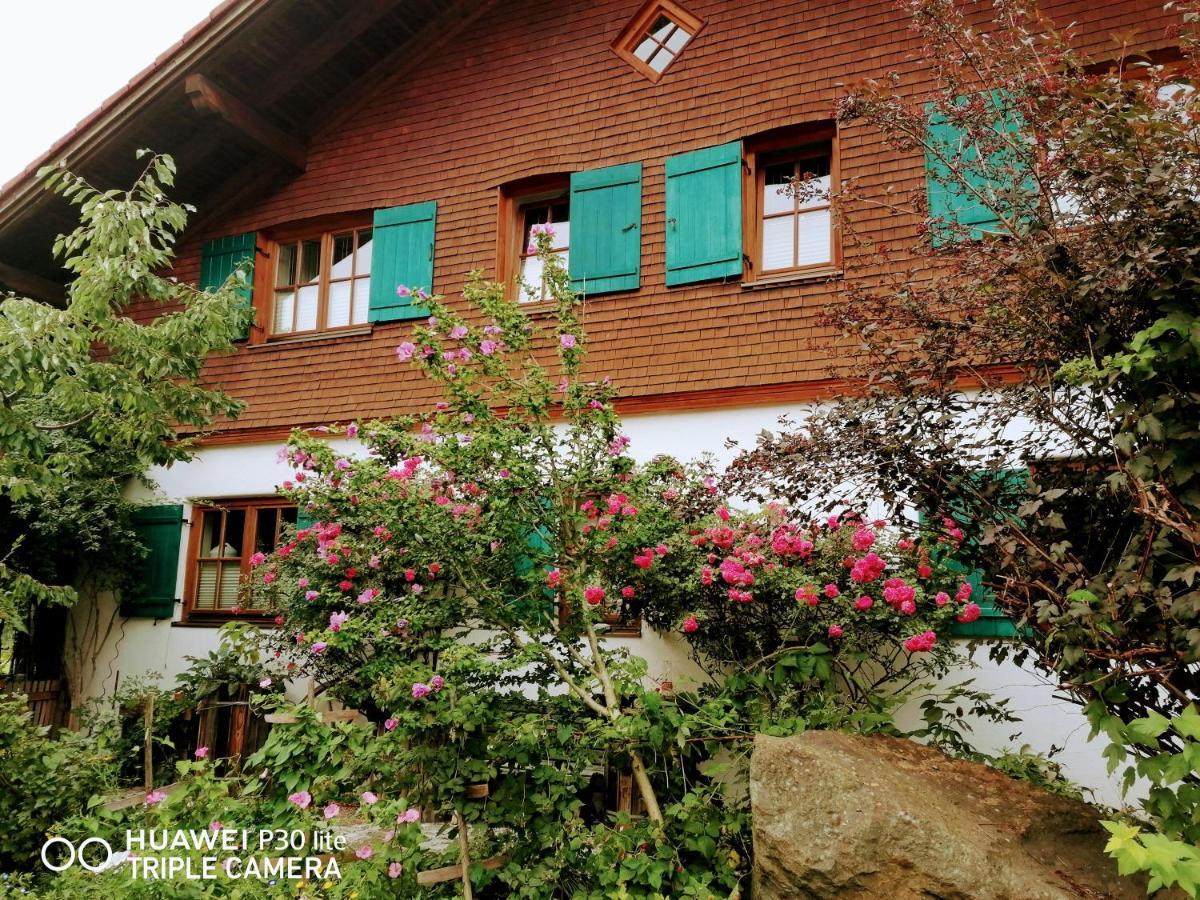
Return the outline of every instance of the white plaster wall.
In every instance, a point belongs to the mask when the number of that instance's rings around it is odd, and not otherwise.
[[[1101,754],[1104,745],[1087,741],[1087,726],[1077,707],[1054,697],[1053,688],[1032,670],[987,662],[985,652],[976,652],[976,668],[961,672],[961,678],[973,677],[977,687],[1010,699],[1011,709],[1025,720],[1019,724],[1001,725],[979,722],[973,735],[980,750],[995,751],[1022,746],[1043,753],[1059,750],[1055,757],[1073,780],[1094,790],[1096,799],[1113,804],[1120,803],[1119,790],[1106,773]],[[630,416],[624,420],[624,431],[631,438],[630,453],[643,462],[663,452],[687,461],[707,451],[723,466],[737,451],[725,448],[726,437],[735,437],[746,447],[760,430],[777,428],[779,416],[787,415],[797,422],[805,417],[805,406],[796,404]],[[157,488],[131,487],[131,495],[140,499],[185,503],[185,519],[190,517],[190,499],[259,496],[272,493],[290,472],[277,458],[282,443],[204,448],[193,461],[149,473]],[[88,659],[91,674],[84,677],[84,693],[89,696],[109,692],[121,678],[149,672],[169,681],[186,667],[183,656],[205,654],[217,645],[217,630],[115,616],[114,632]],[[680,687],[695,684],[703,675],[688,658],[681,636],[647,633],[641,638],[614,640],[647,660],[651,677],[669,679]],[[182,596],[187,534],[185,523],[179,570],[178,596]],[[82,632],[85,617],[97,613],[81,603],[73,614]],[[903,722],[916,724],[920,710],[910,709],[902,713]],[[362,453],[356,442],[336,441],[348,453]]]

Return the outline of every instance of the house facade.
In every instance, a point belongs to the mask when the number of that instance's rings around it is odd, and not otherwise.
[[[537,260],[525,254],[530,227],[549,222],[580,294],[592,373],[613,377],[633,456],[732,457],[726,439],[743,441],[837,393],[839,361],[852,351],[822,319],[849,287],[885,278],[878,259],[842,240],[842,228],[897,249],[918,241],[919,219],[860,204],[839,224],[824,195],[800,199],[779,188],[807,176],[831,194],[851,178],[862,195],[924,191],[923,157],[895,153],[869,125],[835,125],[833,107],[853,81],[898,72],[915,99],[929,86],[906,10],[893,0],[731,2],[720,0],[575,0],[559,3],[405,0],[230,0],[0,193],[0,286],[48,298],[61,291],[62,273],[48,256],[52,235],[70,226],[69,210],[36,188],[36,166],[60,160],[107,187],[130,180],[139,146],[175,154],[181,173],[178,196],[199,209],[180,246],[175,276],[207,286],[221,283],[241,260],[252,259],[255,323],[234,353],[211,359],[204,377],[248,404],[238,420],[218,423],[191,462],[150,473],[153,487],[130,487],[148,505],[141,526],[151,548],[143,591],[120,607],[107,597],[79,604],[67,625],[65,655],[75,697],[111,692],[121,678],[151,672],[168,679],[215,645],[221,622],[261,614],[238,608],[236,588],[255,550],[268,550],[298,513],[275,493],[291,472],[278,456],[289,431],[422,411],[434,400],[432,387],[393,354],[423,310],[401,284],[455,299],[472,270],[502,282],[537,315],[541,295]],[[1010,698],[1034,750],[1060,749],[1069,775],[1117,800],[1080,716],[1032,671],[986,664],[973,674],[979,686]],[[1147,51],[1169,50],[1174,14],[1156,0],[1091,3],[1051,0],[1043,8],[1095,54],[1106,53],[1112,32],[1137,30]],[[646,658],[654,675],[680,683],[695,675],[678,638],[646,631],[618,639]],[[970,636],[1004,638],[1004,623],[985,619]],[[977,734],[991,749],[1006,745],[1007,732]]]

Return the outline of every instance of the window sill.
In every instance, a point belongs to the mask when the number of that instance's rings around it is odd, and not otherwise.
[[[539,301],[537,302],[518,302],[518,307],[532,318],[544,318],[554,313],[557,308],[557,304],[552,301]]]
[[[761,290],[791,284],[838,279],[842,277],[844,273],[840,268],[830,267],[776,275],[766,276],[750,281],[743,281],[741,286],[743,290]]]
[[[373,332],[374,324],[367,325],[316,333],[291,336],[268,337],[264,342],[246,345],[247,350],[262,350],[280,346],[321,341],[337,340],[342,338],[369,335]]]
[[[264,628],[273,628],[277,627],[272,617],[253,615],[234,615],[218,618],[204,618],[194,617],[187,619],[171,621],[171,627],[184,628],[201,628],[206,629],[219,628],[231,622],[236,622],[249,624]]]

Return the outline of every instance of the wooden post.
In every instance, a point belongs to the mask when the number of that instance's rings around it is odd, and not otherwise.
[[[154,786],[153,771],[153,727],[155,696],[151,691],[146,697],[144,703],[144,781],[146,792],[151,792]]]
[[[235,770],[240,769],[241,759],[243,755],[246,741],[249,722],[249,687],[245,684],[239,684],[233,696],[234,705],[229,708],[229,737],[228,756],[231,764]]]
[[[464,900],[473,900],[473,893],[469,870],[470,863],[469,842],[469,834],[466,822],[460,810],[455,809],[455,818],[458,834],[460,865],[462,872],[463,894]]]

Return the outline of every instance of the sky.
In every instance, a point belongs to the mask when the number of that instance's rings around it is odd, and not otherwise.
[[[219,0],[0,0],[0,184],[5,183],[27,166],[215,8]]]

